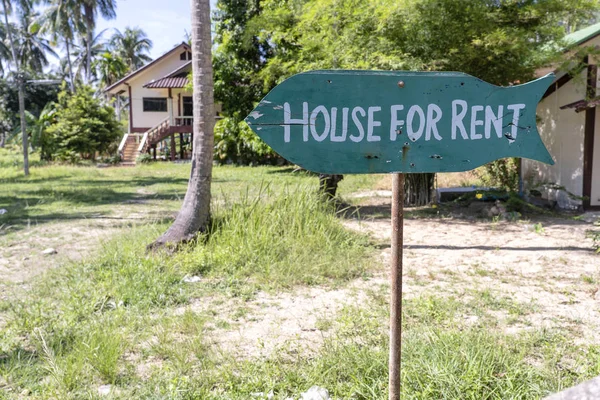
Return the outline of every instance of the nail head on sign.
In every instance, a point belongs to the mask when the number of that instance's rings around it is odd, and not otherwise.
[[[398,83],[398,87],[401,88],[403,88],[405,85],[404,81],[399,81]]]

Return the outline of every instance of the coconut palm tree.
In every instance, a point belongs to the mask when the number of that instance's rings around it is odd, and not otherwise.
[[[95,27],[98,14],[99,14],[106,19],[112,19],[116,17],[116,0],[76,0],[81,6],[86,26],[86,41],[85,43],[87,47],[86,62],[86,81],[89,81],[91,77],[92,55],[92,51],[91,46],[92,46]]]
[[[7,26],[0,23],[0,75],[4,75],[5,69],[8,70],[8,63],[10,63],[11,53],[10,46],[6,44],[9,42],[8,38],[8,34],[7,30],[15,27],[13,26]]]
[[[198,232],[206,230],[209,222],[210,212],[211,184],[213,156],[215,113],[213,94],[213,77],[211,53],[211,28],[209,0],[191,0],[192,28],[192,49],[194,136],[191,174],[187,190],[182,207],[173,224],[162,236],[149,246],[150,250],[170,245],[175,245],[193,239]]]
[[[77,33],[83,31],[84,27],[80,12],[80,7],[76,0],[50,0],[49,6],[39,19],[42,31],[49,34],[53,42],[56,43],[61,40],[65,47],[71,91],[75,90],[75,84],[71,54],[74,39]]]
[[[128,70],[126,63],[116,55],[107,51],[100,55],[100,56],[93,64],[94,68],[97,72],[99,77],[101,87],[106,87],[111,85],[124,76],[125,76]]]
[[[106,42],[103,37],[103,36],[107,29],[105,29],[93,37],[92,40],[91,46],[87,46],[87,37],[81,38],[81,45],[76,47],[73,53],[75,57],[76,72],[75,75],[82,77],[88,72],[87,63],[91,58],[92,67],[89,76],[95,78],[94,60],[101,54],[106,51]],[[88,58],[88,51],[91,51],[91,56]]]
[[[47,55],[51,55],[58,58],[58,56],[51,46],[49,41],[42,36],[41,27],[39,23],[39,15],[30,11],[19,13],[18,40],[18,56],[22,68],[27,71],[41,73],[44,67],[48,66],[49,63]]]
[[[124,60],[130,71],[136,70],[152,60],[148,54],[154,44],[152,42],[143,30],[137,27],[134,28],[126,27],[123,33],[117,30],[110,40],[110,46],[114,49],[118,56]]]
[[[9,23],[8,17],[12,12],[12,4],[10,0],[2,0],[3,11],[6,30],[8,37],[12,56],[12,60],[16,74],[16,80],[18,91],[18,96],[21,132],[23,132],[23,141],[22,139],[24,162],[24,175],[29,176],[28,146],[25,113],[24,84],[24,79],[21,69],[19,57],[17,57],[17,42],[15,41],[13,33]],[[31,5],[24,1],[22,2],[14,1],[23,10],[29,10]]]

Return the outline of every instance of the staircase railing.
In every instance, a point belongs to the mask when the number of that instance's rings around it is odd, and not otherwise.
[[[148,135],[149,131],[146,131],[142,137],[142,138],[138,147],[138,154],[142,154],[146,151],[147,147],[147,143]]]
[[[123,160],[123,151],[126,145],[129,135],[130,134],[125,134],[122,139],[118,148],[118,154],[121,160]]]
[[[149,144],[153,144],[161,140],[164,136],[166,134],[170,133],[170,119],[166,118],[157,125],[144,133],[138,149],[139,153],[141,154],[145,153],[148,149]]]

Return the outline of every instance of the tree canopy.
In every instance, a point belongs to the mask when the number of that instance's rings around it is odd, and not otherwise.
[[[265,161],[273,158],[254,151],[256,137],[245,132],[241,120],[252,110],[253,106],[277,84],[293,74],[315,69],[346,69],[462,71],[499,86],[532,79],[536,70],[560,55],[559,46],[548,45],[559,42],[565,33],[593,22],[600,8],[598,0],[375,0],[219,0],[215,17],[215,26],[217,49],[215,56],[215,93],[223,108],[226,118],[219,122],[216,131],[217,157],[234,161],[253,159],[258,155]],[[431,185],[433,181],[431,175],[426,181]],[[426,187],[422,192],[430,193]]]
[[[570,25],[579,25],[588,21],[599,8],[597,0],[474,0],[466,2],[462,0],[380,0],[367,2],[356,0],[267,0],[262,3],[262,13],[249,22],[246,35],[271,43],[274,56],[269,59],[260,74],[267,87],[292,74],[306,70],[327,68],[356,69],[398,69],[439,71],[452,70],[468,73],[492,83],[505,85],[515,81],[532,79],[536,69],[545,64],[556,55],[555,49],[547,44],[561,40]]]
[[[65,90],[59,93],[54,116],[54,123],[46,129],[47,138],[43,141],[48,144],[47,152],[61,158],[72,159],[77,156],[94,159],[97,153],[105,153],[118,140],[122,133],[120,125],[116,119],[114,109],[101,103],[99,99],[95,98],[91,88],[84,86],[75,93]]]
[[[139,68],[150,61],[152,60],[148,54],[154,44],[152,42],[147,36],[144,31],[139,28],[132,28],[128,27],[122,32],[117,30],[111,38],[110,43],[111,47],[122,60],[128,66],[129,70],[134,70]]]

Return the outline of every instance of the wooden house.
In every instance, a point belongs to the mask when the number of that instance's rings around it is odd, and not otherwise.
[[[186,149],[191,149],[193,129],[193,104],[191,91],[187,90],[192,58],[190,45],[182,43],[168,52],[104,89],[105,94],[109,96],[120,96],[128,99],[128,107],[129,127],[119,146],[119,153],[124,164],[134,164],[138,155],[148,152],[157,158],[157,148],[169,149],[168,158],[172,160],[187,158]]]

